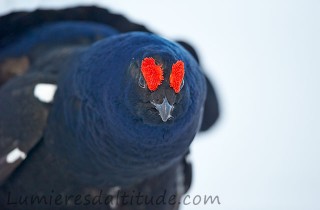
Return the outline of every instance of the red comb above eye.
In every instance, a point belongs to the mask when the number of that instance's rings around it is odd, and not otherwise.
[[[155,91],[162,82],[164,79],[163,75],[163,71],[160,65],[158,65],[155,63],[155,59],[151,57],[147,57],[143,59],[141,65],[141,69],[142,73],[147,85],[148,89],[152,91]]]
[[[184,75],[184,65],[183,61],[179,60],[177,62],[172,65],[172,69],[170,77],[170,87],[172,87],[174,89],[175,93],[179,93],[180,92],[180,88],[183,81]]]

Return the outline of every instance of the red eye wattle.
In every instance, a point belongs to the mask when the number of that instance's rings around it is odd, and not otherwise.
[[[170,87],[172,87],[174,89],[175,93],[179,93],[180,92],[180,88],[183,81],[185,71],[184,70],[184,65],[183,61],[179,60],[177,62],[172,65],[172,69],[170,77]]]
[[[141,65],[141,70],[144,78],[146,82],[147,86],[150,91],[155,91],[162,82],[164,80],[162,67],[161,66],[156,64],[155,61],[155,59],[151,57],[147,57],[143,59]]]

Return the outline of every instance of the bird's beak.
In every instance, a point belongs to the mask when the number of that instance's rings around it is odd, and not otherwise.
[[[158,104],[154,102],[151,102],[159,112],[159,114],[163,122],[165,122],[172,117],[171,115],[172,109],[173,111],[174,106],[169,103],[166,97],[164,97],[162,104]]]

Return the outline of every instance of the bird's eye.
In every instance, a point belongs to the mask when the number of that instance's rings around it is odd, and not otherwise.
[[[142,88],[146,88],[146,84],[144,79],[142,75],[140,73],[139,82],[139,86]]]
[[[179,60],[177,62],[172,65],[172,69],[171,74],[169,79],[170,81],[170,87],[174,89],[175,93],[179,93],[182,88],[184,85],[184,76],[185,72],[184,69],[184,65],[183,61]]]
[[[181,85],[180,86],[180,90],[183,88],[184,84],[184,80],[183,78]]]

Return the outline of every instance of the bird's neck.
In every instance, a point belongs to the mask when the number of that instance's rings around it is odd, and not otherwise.
[[[131,185],[162,171],[179,161],[186,152],[197,130],[197,121],[184,122],[184,126],[177,127],[177,125],[165,126],[161,125],[157,126],[144,125],[142,121],[133,121],[130,117],[126,118],[122,114],[124,109],[123,104],[117,104],[117,99],[111,102],[106,108],[112,110],[107,114],[103,114],[99,112],[90,104],[77,97],[76,90],[73,83],[73,75],[72,71],[59,86],[60,89],[67,90],[63,92],[58,89],[50,115],[47,132],[46,141],[52,144],[53,152],[57,158],[62,159],[66,166],[67,170],[73,170],[76,175],[82,180],[86,180],[91,183],[94,182],[98,185],[111,186],[117,185],[124,186]]]

